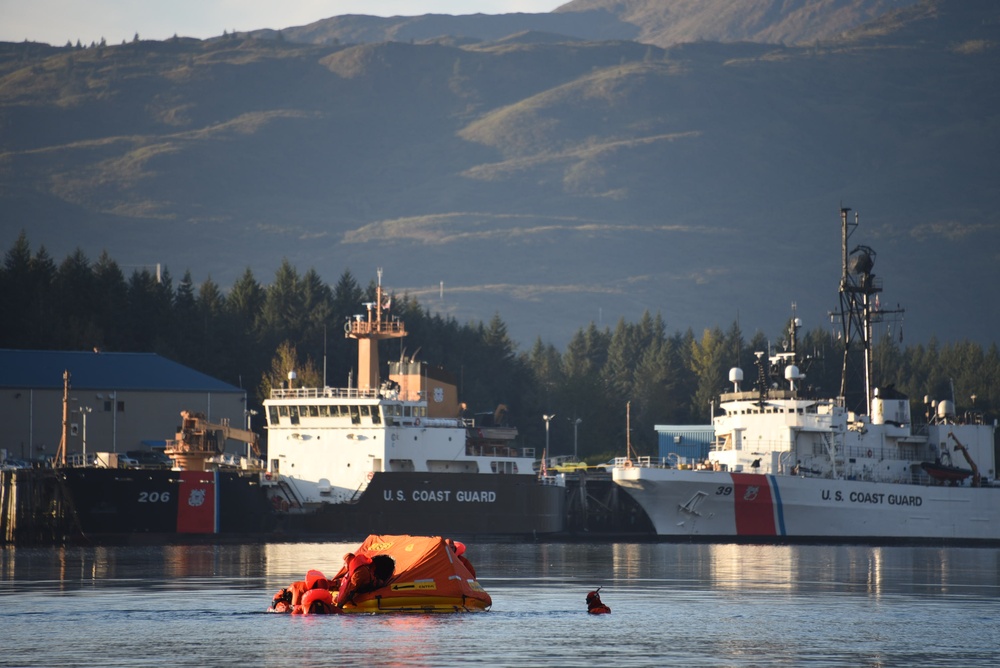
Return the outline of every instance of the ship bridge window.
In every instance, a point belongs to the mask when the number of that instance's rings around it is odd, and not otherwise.
[[[397,417],[402,415],[402,406],[398,404],[388,404],[384,406],[384,415],[387,417],[393,416]]]
[[[340,417],[342,414],[342,407],[338,405],[331,405],[329,408],[331,417]]]
[[[299,424],[299,410],[297,406],[289,406],[289,415],[291,424],[295,425]]]
[[[379,406],[372,406],[371,415],[371,420],[374,425],[380,425],[382,421]]]
[[[280,417],[288,417],[289,413],[288,411],[288,407],[285,405],[281,405],[279,406],[278,407],[278,413]]]
[[[316,405],[310,405],[308,408],[310,417],[318,417],[319,415],[319,407]]]
[[[319,412],[319,416],[324,418],[330,416],[330,406],[326,405],[322,405],[318,407]]]
[[[492,473],[499,473],[516,474],[518,471],[516,462],[506,461],[491,461],[490,465]]]
[[[356,405],[352,405],[349,407],[352,424],[356,425],[360,424],[360,416],[359,407]]]
[[[268,415],[269,423],[273,425],[277,424],[279,420],[279,412],[277,406],[269,406]]]
[[[403,411],[403,416],[406,417],[411,417],[411,406],[406,405],[402,407]]]

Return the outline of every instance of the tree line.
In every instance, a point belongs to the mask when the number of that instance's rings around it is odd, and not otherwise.
[[[268,285],[260,282],[249,267],[227,292],[209,278],[196,286],[189,270],[175,283],[168,269],[138,268],[129,275],[105,252],[93,262],[79,249],[58,263],[41,247],[33,252],[24,231],[5,253],[0,275],[0,347],[11,349],[152,352],[244,389],[259,412],[254,428],[261,429],[265,393],[294,366],[300,378],[331,386],[347,386],[356,373],[356,342],[343,336],[345,320],[363,311],[362,303],[375,300],[375,281],[362,286],[347,268],[332,287],[312,268],[302,274],[285,259]],[[408,338],[379,343],[381,360],[413,356],[455,374],[461,398],[472,412],[490,412],[504,403],[524,445],[541,451],[545,442],[544,415],[555,415],[550,424],[551,455],[573,453],[575,421],[579,456],[595,463],[624,453],[628,441],[639,454],[657,454],[656,424],[706,424],[718,394],[729,389],[728,369],[739,365],[748,379],[756,378],[753,353],[787,345],[788,330],[783,323],[775,343],[759,331],[746,340],[738,325],[705,329],[698,337],[692,330],[669,332],[661,316],[645,313],[637,323],[620,320],[614,328],[581,327],[562,351],[538,338],[529,349],[521,351],[498,314],[488,322],[462,322],[429,311],[406,294],[392,296],[391,315],[405,322]],[[890,336],[880,337],[873,353],[876,380],[883,386],[891,384],[911,398],[915,420],[923,415],[923,398],[953,399],[960,412],[978,410],[991,417],[1000,414],[1000,353],[995,342],[988,347],[969,341],[902,346]],[[798,349],[810,357],[805,383],[830,395],[839,391],[843,346],[831,332],[818,329],[802,334]]]

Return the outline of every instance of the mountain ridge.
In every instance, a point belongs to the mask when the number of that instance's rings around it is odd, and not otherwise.
[[[264,283],[285,257],[302,269],[317,267],[331,283],[344,268],[362,277],[385,265],[387,286],[424,298],[428,307],[464,321],[501,314],[522,346],[537,336],[563,344],[577,328],[661,312],[671,328],[698,329],[739,319],[749,331],[778,329],[794,301],[807,327],[822,326],[835,302],[839,273],[839,205],[861,210],[863,242],[877,248],[889,300],[911,305],[904,325],[918,337],[995,339],[998,315],[969,313],[998,277],[997,137],[998,11],[992,3],[925,1],[830,41],[801,46],[697,41],[662,48],[632,41],[390,42],[323,46],[273,39],[171,40],[89,49],[0,44],[0,249],[12,243],[21,229],[58,258],[80,246],[93,259],[105,249],[126,267],[165,263],[176,275],[191,267],[227,287],[249,266]]]

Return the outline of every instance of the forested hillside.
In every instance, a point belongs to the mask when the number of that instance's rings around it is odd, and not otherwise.
[[[303,273],[286,261],[267,284],[248,269],[228,292],[209,279],[197,285],[187,272],[175,283],[168,267],[159,276],[147,269],[126,271],[106,253],[93,261],[80,251],[58,261],[23,235],[4,252],[0,275],[0,312],[21,317],[0,319],[0,348],[10,348],[154,352],[248,390],[251,401],[259,409],[262,381],[280,382],[293,367],[304,381],[320,384],[324,367],[328,386],[346,386],[357,362],[355,342],[343,336],[343,322],[374,297],[374,283],[362,284],[346,269],[335,284],[327,285],[312,269]],[[459,379],[461,398],[472,412],[490,411],[505,403],[524,443],[540,449],[544,441],[543,414],[556,414],[550,433],[554,455],[573,453],[572,420],[580,417],[579,452],[594,463],[625,454],[626,404],[631,406],[631,441],[640,454],[657,454],[654,425],[707,423],[711,402],[727,387],[728,368],[741,365],[747,378],[756,378],[753,353],[783,345],[758,334],[747,338],[738,326],[670,332],[659,314],[646,313],[636,322],[621,320],[612,328],[581,327],[563,351],[538,339],[532,347],[519,349],[499,315],[486,322],[459,323],[453,318],[432,314],[417,300],[400,292],[393,296],[391,315],[403,319],[410,336],[401,342],[382,342],[382,362],[406,354],[446,368]],[[914,417],[921,416],[921,397],[954,398],[959,411],[983,410],[989,418],[1000,415],[1000,352],[995,344],[985,348],[973,342],[901,346],[895,337],[883,336],[875,355],[878,383],[894,385],[915,400]],[[817,361],[804,366],[807,385],[834,393],[838,390],[842,349],[834,336],[814,329],[800,341],[800,349]]]

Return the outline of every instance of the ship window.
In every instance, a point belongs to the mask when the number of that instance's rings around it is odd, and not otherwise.
[[[319,407],[315,405],[310,405],[309,408],[309,413],[310,417],[318,417],[319,415]]]
[[[300,406],[299,409],[299,416],[302,417],[308,417],[309,415],[309,407],[307,406]]]
[[[409,406],[403,406],[403,416],[406,417],[410,417],[411,415],[411,407]]]
[[[288,417],[289,413],[288,408],[286,405],[280,405],[279,407],[278,405],[278,410],[279,416],[284,417]]]
[[[350,405],[350,415],[352,423],[356,425],[360,423],[360,418],[359,407],[356,405]]]
[[[492,473],[503,473],[512,474],[517,473],[516,463],[508,461],[491,461],[490,465]]]
[[[319,417],[329,417],[330,413],[330,406],[326,405],[320,405],[319,408]]]
[[[299,412],[297,406],[289,406],[289,415],[291,424],[295,425],[299,424]]]
[[[379,406],[373,406],[371,413],[371,419],[373,424],[378,425],[382,423]]]
[[[360,407],[359,405],[360,413],[361,417],[369,417],[370,415],[370,406],[368,405],[361,405]]]
[[[279,415],[277,407],[273,406],[269,406],[269,422],[273,425],[278,423],[279,419]]]

